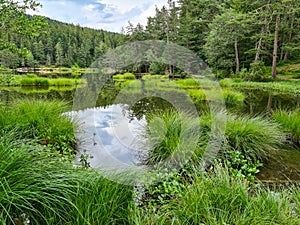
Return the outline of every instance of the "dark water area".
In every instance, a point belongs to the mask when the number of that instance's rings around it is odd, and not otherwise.
[[[238,89],[238,92],[239,91],[245,95],[245,97],[244,104],[237,110],[243,113],[251,114],[255,115],[262,114],[266,114],[273,111],[280,109],[285,110],[293,110],[299,108],[300,108],[300,94],[299,96],[291,94],[283,94],[261,90],[251,90],[247,89],[247,90]]]
[[[120,87],[111,80],[104,85],[99,93],[95,105],[91,108],[80,110],[76,115],[79,120],[86,134],[80,138],[85,141],[80,143],[84,149],[90,149],[89,154],[94,155],[91,160],[91,165],[95,167],[105,164],[123,166],[134,165],[139,162],[136,159],[137,151],[140,140],[137,141],[141,127],[146,125],[148,113],[174,108],[171,103],[158,97],[146,97],[139,100],[133,105],[131,105],[127,95],[122,96]],[[300,96],[270,92],[261,90],[240,90],[246,97],[243,103],[237,108],[227,108],[231,111],[246,114],[261,115],[265,115],[277,109],[292,110],[300,107]],[[268,162],[265,162],[258,179],[265,181],[283,182],[289,180],[300,181],[300,150],[299,146],[294,149],[284,149],[275,153]],[[30,99],[63,100],[69,102],[71,112],[76,89],[56,88],[34,88],[0,88],[0,104],[8,105],[17,100]],[[168,90],[167,95],[176,95],[176,90]],[[184,97],[181,101],[185,101]],[[132,95],[136,94],[133,91]],[[124,133],[129,135],[123,135]]]

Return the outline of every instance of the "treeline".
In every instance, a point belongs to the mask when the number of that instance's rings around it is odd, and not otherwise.
[[[67,24],[46,18],[47,25],[44,28],[40,30],[38,35],[29,36],[21,35],[23,34],[10,33],[6,35],[7,41],[15,44],[18,49],[22,49],[26,48],[27,54],[21,54],[8,48],[4,49],[0,51],[0,59],[3,66],[12,68],[23,67],[36,67],[41,65],[52,66],[65,66],[69,67],[74,66],[87,67],[102,54],[111,49],[123,43],[124,43],[124,35],[119,34],[106,31],[80,27],[79,25]]]
[[[300,0],[177,0],[179,1],[168,0],[168,4],[160,9],[156,8],[156,16],[148,18],[146,28],[139,24],[136,26],[130,23],[126,29],[129,40],[143,40],[152,39],[170,41],[193,50],[217,72],[224,75],[231,73],[239,74],[241,70],[252,71],[254,75],[260,72],[263,65],[273,66],[273,77],[276,77],[276,65],[278,61],[295,60],[300,59]]]

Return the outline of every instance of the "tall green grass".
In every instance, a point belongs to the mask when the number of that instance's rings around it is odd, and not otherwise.
[[[25,86],[49,86],[50,83],[48,78],[35,78],[23,77],[25,78],[21,78],[19,82],[20,82],[20,85]]]
[[[229,79],[225,79],[220,81],[220,85],[223,87],[232,87],[242,89],[264,90],[275,92],[284,93],[296,94],[300,94],[300,82],[298,81],[286,81],[266,82],[235,82]]]
[[[24,217],[30,220],[30,224],[51,224],[55,225],[72,224],[126,224],[129,206],[132,202],[132,196],[130,188],[105,179],[96,171],[77,168],[70,164],[59,160],[59,158],[49,157],[46,150],[33,142],[21,139],[18,133],[14,131],[6,132],[1,131],[0,140],[0,224],[23,224]]]
[[[70,108],[66,102],[57,101],[27,100],[15,102],[8,107],[0,106],[0,129],[8,131],[11,130],[16,130],[19,134],[21,138],[33,139],[44,145],[46,145],[52,149],[57,150],[64,154],[69,155],[74,151],[76,140],[75,142],[74,129],[76,127],[70,119],[66,116],[61,114]]]
[[[226,106],[230,107],[239,105],[244,102],[245,96],[241,93],[236,91],[228,90],[224,89],[226,90],[222,90],[222,93]],[[201,89],[188,89],[187,92],[195,104],[200,104],[204,101],[213,101],[216,99],[211,99],[205,94],[207,94],[210,96],[212,96],[213,90],[207,90],[205,91]]]
[[[176,224],[262,224],[299,224],[299,216],[291,216],[292,209],[288,191],[283,191],[280,193],[275,193],[267,189],[257,187],[255,193],[250,194],[252,191],[248,183],[231,177],[228,171],[219,168],[214,174],[201,175],[195,178],[193,184],[187,187],[182,198],[171,203],[170,209],[174,212],[173,217],[175,217]]]
[[[139,207],[134,207],[134,216],[130,216],[131,224],[163,224],[186,225],[211,224],[243,224],[247,225],[258,224],[279,224],[294,225],[299,224],[300,220],[299,214],[297,214],[299,197],[299,191],[295,186],[289,189],[276,192],[272,191],[268,188],[257,185],[255,186],[244,180],[234,178],[226,168],[216,166],[214,170],[206,173],[199,173],[196,167],[191,175],[192,181],[185,182],[184,187],[177,198],[165,201],[160,205],[151,205],[145,208]]]
[[[116,80],[120,81],[127,80],[134,80],[136,78],[134,74],[130,73],[125,73],[123,74],[118,74],[113,76],[113,79]]]
[[[229,114],[224,116],[227,118],[226,128],[221,136],[222,145],[218,148],[218,154],[214,156],[215,160],[219,161],[224,165],[228,166],[233,175],[242,178],[248,178],[254,182],[254,175],[258,173],[263,161],[267,161],[273,150],[280,150],[284,134],[277,124],[267,119],[261,117],[239,116]],[[180,149],[182,155],[189,154],[191,161],[188,163],[196,164],[200,162],[212,134],[212,118],[210,114],[203,114],[199,120],[195,119],[191,119],[186,115],[181,115],[173,111],[168,112],[164,112],[152,115],[148,118],[155,118],[147,125],[145,139],[147,140],[146,145],[150,148],[146,160],[146,164],[153,165],[159,163],[172,155],[176,150]],[[199,124],[199,129],[196,128]]]
[[[295,141],[296,141],[300,142],[300,110],[288,111],[279,110],[279,111],[274,112],[273,117],[273,119],[283,127],[286,132],[290,133]]]

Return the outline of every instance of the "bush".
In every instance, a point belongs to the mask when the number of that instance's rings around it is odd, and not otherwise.
[[[254,62],[250,64],[250,68],[249,73],[244,76],[244,80],[249,81],[265,81],[268,76],[266,68],[264,64],[264,62],[260,61],[256,62]]]

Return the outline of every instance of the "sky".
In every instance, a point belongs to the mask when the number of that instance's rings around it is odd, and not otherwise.
[[[63,22],[76,24],[87,27],[115,32],[121,32],[122,27],[126,27],[129,21],[136,25],[139,21],[142,25],[146,25],[148,16],[155,16],[155,6],[161,7],[167,3],[167,0],[37,0],[42,4],[42,8],[39,8],[37,12],[28,12],[31,14],[36,14],[41,15]]]

